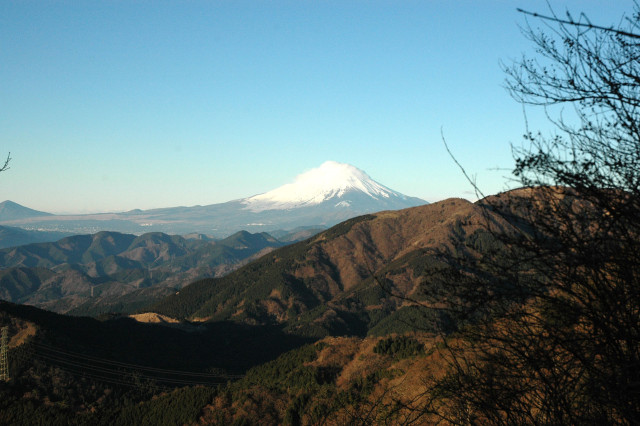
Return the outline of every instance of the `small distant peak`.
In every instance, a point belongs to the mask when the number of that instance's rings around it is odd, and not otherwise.
[[[5,220],[11,220],[29,218],[29,217],[48,216],[52,214],[43,212],[28,208],[9,200],[4,200],[0,205],[0,221]]]
[[[0,208],[25,208],[25,207],[17,203],[10,200],[6,200],[0,203]]]

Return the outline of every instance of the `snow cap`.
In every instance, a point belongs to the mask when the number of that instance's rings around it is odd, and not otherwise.
[[[347,192],[359,191],[375,199],[388,198],[392,195],[401,195],[374,181],[363,171],[349,164],[332,161],[327,161],[319,167],[312,169],[297,176],[293,183],[284,185],[266,193],[254,196],[243,200],[248,209],[257,212],[272,209],[288,209],[315,205],[329,200],[343,197]]]

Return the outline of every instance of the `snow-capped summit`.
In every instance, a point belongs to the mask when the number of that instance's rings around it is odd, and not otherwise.
[[[255,212],[270,210],[284,210],[315,206],[327,202],[331,202],[331,206],[338,208],[351,206],[364,203],[369,204],[379,202],[381,209],[402,208],[424,203],[424,201],[403,195],[373,180],[363,171],[351,165],[332,161],[327,161],[317,168],[308,171],[296,177],[293,183],[287,184],[266,193],[241,200],[248,210]]]
[[[133,210],[128,212],[72,216],[59,216],[33,211],[9,202],[0,203],[0,223],[13,226],[22,224],[43,229],[53,229],[77,234],[98,222],[103,230],[141,234],[154,231],[176,234],[202,233],[225,237],[241,230],[252,232],[267,232],[300,229],[314,229],[327,228],[354,217],[386,210],[396,210],[426,204],[424,200],[403,195],[373,180],[363,171],[351,165],[330,161],[300,175],[293,182],[260,195],[211,205],[187,207],[174,207],[146,210]]]

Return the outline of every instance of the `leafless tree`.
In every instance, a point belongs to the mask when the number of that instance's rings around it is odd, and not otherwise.
[[[556,130],[552,136],[527,131],[522,146],[514,150],[515,162],[514,177],[523,188],[481,200],[486,213],[486,228],[469,243],[472,250],[438,254],[442,266],[428,278],[425,289],[426,298],[443,303],[457,317],[462,330],[447,340],[451,359],[449,373],[431,387],[434,403],[443,419],[451,423],[532,424],[640,424],[640,12],[637,8],[614,28],[592,24],[585,15],[560,17],[551,11],[547,16],[524,12],[528,20],[523,32],[536,48],[536,58],[525,57],[505,68],[508,88],[515,99],[529,107],[543,107]],[[542,29],[533,28],[531,20],[541,25]]]

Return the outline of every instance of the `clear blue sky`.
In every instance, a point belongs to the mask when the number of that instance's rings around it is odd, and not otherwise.
[[[350,163],[368,172],[377,181],[403,193],[433,201],[453,196],[473,198],[467,182],[445,151],[439,132],[442,128],[455,155],[488,194],[508,187],[504,179],[512,165],[510,143],[519,144],[524,128],[523,109],[506,94],[501,64],[532,50],[518,28],[525,20],[515,7],[544,12],[548,9],[544,1],[374,1],[1,1],[0,6],[0,156],[11,150],[11,169],[0,175],[0,200],[9,199],[32,208],[53,212],[93,212],[217,203],[265,192],[328,160]],[[592,20],[606,24],[617,23],[624,12],[631,14],[633,1],[573,1],[551,1],[556,10],[586,11]],[[533,126],[546,126],[532,114]]]

